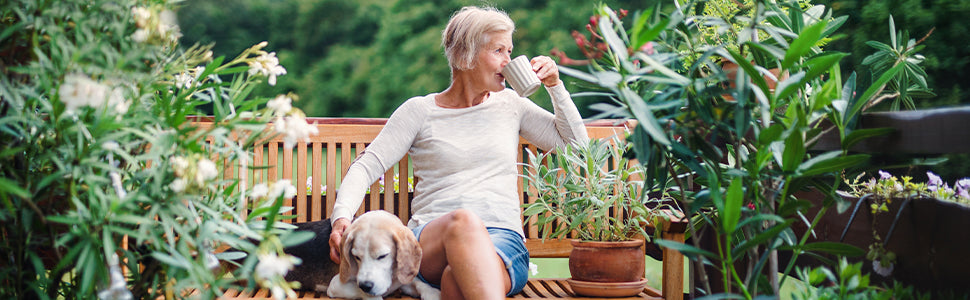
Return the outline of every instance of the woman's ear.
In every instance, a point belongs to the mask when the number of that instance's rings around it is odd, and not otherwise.
[[[340,255],[339,274],[341,282],[346,283],[356,277],[358,268],[356,260],[352,253],[353,243],[354,245],[356,227],[350,226],[343,234],[342,239],[342,243],[340,247]]]
[[[413,278],[418,274],[422,257],[422,250],[418,241],[411,230],[406,227],[401,226],[393,235],[397,250],[395,256],[394,280],[406,284],[412,282]]]

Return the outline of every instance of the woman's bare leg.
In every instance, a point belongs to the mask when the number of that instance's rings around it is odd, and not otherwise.
[[[479,218],[468,210],[456,210],[427,224],[421,234],[420,238],[423,254],[420,273],[426,280],[441,286],[442,299],[503,299],[512,286],[503,262],[496,252],[485,227]]]

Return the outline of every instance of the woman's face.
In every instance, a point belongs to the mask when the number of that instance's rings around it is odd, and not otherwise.
[[[472,70],[476,77],[477,81],[484,85],[485,89],[491,92],[498,92],[505,89],[505,79],[500,71],[511,61],[510,56],[513,48],[511,32],[495,32],[489,34],[489,41],[484,48],[480,50],[477,56],[477,62]]]

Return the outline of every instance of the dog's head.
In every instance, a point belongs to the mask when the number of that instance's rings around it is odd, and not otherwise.
[[[359,216],[343,234],[343,240],[341,248],[340,280],[346,283],[351,280],[356,280],[358,287],[364,292],[371,295],[382,295],[402,284],[410,283],[418,273],[421,257],[421,248],[411,231],[401,223],[399,218],[385,211],[372,211]]]

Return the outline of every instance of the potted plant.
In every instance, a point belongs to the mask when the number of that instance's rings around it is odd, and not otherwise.
[[[654,223],[657,209],[663,205],[659,199],[647,197],[643,188],[643,181],[638,179],[642,174],[642,167],[628,158],[631,145],[616,137],[609,140],[593,140],[581,145],[571,144],[553,151],[537,154],[529,151],[528,170],[524,175],[529,187],[528,191],[537,201],[523,205],[526,222],[534,218],[543,239],[550,238],[562,239],[570,237],[573,248],[569,258],[570,283],[578,294],[593,296],[631,296],[640,292],[647,283],[642,277],[644,270],[644,240],[651,238],[644,226]],[[597,285],[610,285],[612,289],[597,289]]]
[[[913,52],[873,58],[892,66],[874,75],[870,85],[853,75],[843,77],[838,61],[850,54],[823,50],[817,46],[834,35],[842,21],[826,17],[824,6],[805,9],[795,1],[753,1],[752,14],[722,20],[722,27],[740,23],[747,39],[738,39],[736,45],[716,44],[702,38],[701,17],[697,15],[709,1],[679,1],[674,9],[657,9],[636,14],[626,26],[616,12],[605,6],[599,7],[594,35],[607,45],[599,58],[590,57],[588,70],[561,68],[563,73],[588,84],[586,94],[611,98],[617,105],[597,105],[607,116],[634,118],[639,122],[631,135],[637,160],[644,165],[645,186],[674,184],[683,192],[671,193],[690,218],[689,243],[654,241],[660,246],[678,250],[693,261],[699,290],[710,295],[718,293],[749,299],[769,294],[777,295],[785,277],[777,274],[791,274],[799,255],[825,253],[840,255],[864,254],[861,249],[834,243],[807,243],[814,221],[835,202],[839,174],[861,166],[870,156],[846,151],[861,140],[881,133],[873,130],[856,130],[861,111],[897,86],[888,83],[908,66],[903,63]],[[811,188],[821,191],[829,198],[815,215],[805,214],[812,204],[794,193]],[[840,148],[825,153],[812,149],[823,132],[837,132]],[[729,86],[726,72],[718,62],[722,57],[737,64],[737,76]],[[782,75],[773,91],[764,77],[767,69],[778,67]],[[797,236],[792,229],[793,224],[804,224],[809,230]],[[791,259],[784,260],[778,252],[790,253]],[[766,22],[742,22],[747,18]],[[735,100],[725,102],[725,93]]]

